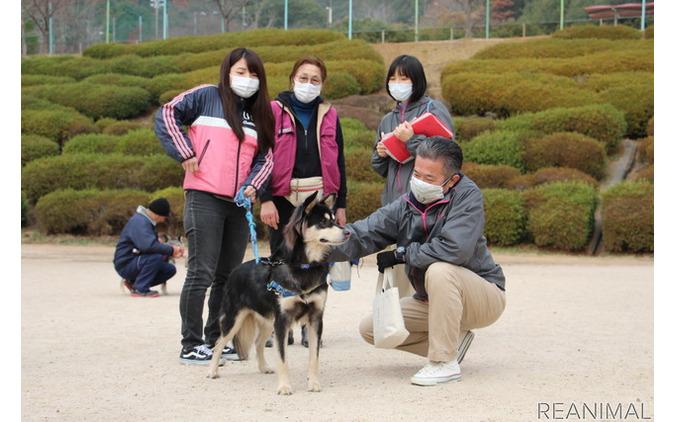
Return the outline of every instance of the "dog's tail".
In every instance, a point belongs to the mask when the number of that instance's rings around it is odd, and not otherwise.
[[[247,315],[243,321],[240,329],[234,338],[233,342],[240,359],[244,360],[248,360],[250,351],[254,341],[258,330],[254,315]]]

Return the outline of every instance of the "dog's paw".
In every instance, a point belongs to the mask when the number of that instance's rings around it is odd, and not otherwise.
[[[219,376],[218,372],[209,372],[207,376],[207,378],[211,379],[215,379],[219,378]]]
[[[317,380],[311,380],[309,381],[308,382],[308,391],[311,392],[320,392],[321,390],[321,386],[319,381]]]
[[[289,385],[279,385],[277,389],[277,394],[282,395],[292,395],[293,392],[291,386]]]
[[[264,374],[273,374],[274,372],[274,370],[270,367],[266,365],[264,366],[259,368],[260,372]]]

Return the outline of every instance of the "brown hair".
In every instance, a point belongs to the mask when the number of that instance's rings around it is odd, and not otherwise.
[[[245,137],[240,116],[238,112],[236,103],[238,99],[230,87],[230,69],[238,61],[243,58],[246,62],[249,72],[258,74],[259,84],[259,89],[253,96],[244,100],[247,108],[251,115],[257,131],[259,148],[263,151],[274,147],[274,119],[270,105],[270,100],[268,95],[265,71],[262,61],[254,51],[243,48],[236,48],[230,52],[221,64],[219,88],[225,119],[241,143]]]
[[[289,76],[289,83],[292,88],[294,77],[299,69],[302,65],[307,64],[317,66],[320,70],[322,81],[322,83],[326,81],[327,73],[326,67],[323,61],[319,58],[315,56],[306,56],[296,61]]]

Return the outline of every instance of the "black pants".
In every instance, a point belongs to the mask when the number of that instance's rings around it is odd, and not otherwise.
[[[283,231],[291,216],[295,208],[285,197],[281,197],[273,196],[273,202],[277,209],[279,216],[279,220],[278,229],[269,228],[270,238],[270,250],[272,255],[284,242]]]
[[[187,276],[182,289],[179,306],[182,323],[182,346],[187,349],[205,342],[213,346],[220,335],[220,328],[218,323],[223,295],[223,289],[233,268],[242,263],[249,236],[248,225],[245,218],[245,210],[230,202],[201,191],[187,191],[185,200],[184,217],[184,225],[189,247]],[[204,327],[202,316],[206,291],[211,286],[208,304],[208,318]],[[202,339],[202,326],[204,335],[206,339]]]

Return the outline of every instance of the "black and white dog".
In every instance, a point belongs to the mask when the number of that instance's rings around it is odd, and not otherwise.
[[[234,339],[236,348],[241,358],[246,360],[251,346],[255,341],[258,367],[262,373],[274,373],[264,358],[265,342],[273,330],[275,334],[275,343],[279,358],[277,369],[278,380],[277,393],[285,395],[292,394],[286,359],[286,348],[289,329],[296,323],[306,324],[309,335],[309,350],[310,356],[308,380],[308,391],[320,392],[318,356],[323,324],[323,316],[327,293],[328,262],[323,262],[331,248],[346,241],[350,234],[337,225],[332,210],[335,194],[319,200],[316,192],[296,208],[284,230],[284,245],[278,254],[257,264],[254,260],[243,263],[233,270],[225,287],[220,321],[221,335],[215,346],[208,377],[217,379],[219,361],[223,349],[228,342]]]

